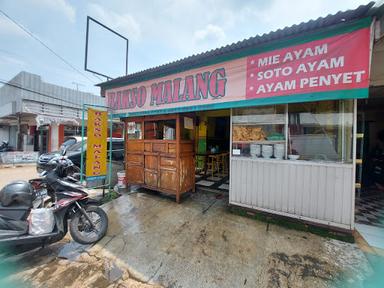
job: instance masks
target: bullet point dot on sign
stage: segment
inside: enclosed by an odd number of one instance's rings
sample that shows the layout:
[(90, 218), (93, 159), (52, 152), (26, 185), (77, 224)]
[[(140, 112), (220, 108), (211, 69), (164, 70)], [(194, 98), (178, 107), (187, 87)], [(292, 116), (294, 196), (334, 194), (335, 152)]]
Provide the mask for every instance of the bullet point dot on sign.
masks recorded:
[(253, 72), (252, 74), (251, 72), (250, 77), (253, 78), (254, 76)]
[(251, 60), (251, 61), (252, 66), (255, 62), (254, 60)]
[(252, 86), (250, 86), (250, 91), (253, 91), (254, 87)]

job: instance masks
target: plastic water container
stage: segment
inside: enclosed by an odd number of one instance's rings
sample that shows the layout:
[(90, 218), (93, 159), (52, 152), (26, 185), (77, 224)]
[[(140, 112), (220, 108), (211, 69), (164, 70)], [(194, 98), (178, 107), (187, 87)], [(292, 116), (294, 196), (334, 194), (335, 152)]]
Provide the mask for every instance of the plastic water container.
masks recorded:
[(117, 185), (119, 188), (126, 188), (126, 174), (125, 170), (123, 170), (118, 172), (117, 173), (118, 182)]
[(29, 226), (29, 234), (32, 235), (38, 235), (47, 234), (52, 232), (54, 228), (55, 222), (53, 211), (52, 209), (48, 208), (40, 208), (36, 209), (32, 209), (28, 218)]

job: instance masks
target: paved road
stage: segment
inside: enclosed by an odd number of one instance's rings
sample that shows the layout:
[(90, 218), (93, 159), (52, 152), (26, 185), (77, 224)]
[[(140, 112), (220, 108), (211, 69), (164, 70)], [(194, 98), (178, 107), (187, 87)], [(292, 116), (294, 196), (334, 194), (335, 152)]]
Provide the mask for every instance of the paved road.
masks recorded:
[(29, 180), (29, 179), (37, 177), (38, 175), (36, 171), (36, 166), (34, 165), (28, 165), (24, 166), (18, 167), (0, 168), (0, 189), (7, 184), (12, 181), (19, 180)]

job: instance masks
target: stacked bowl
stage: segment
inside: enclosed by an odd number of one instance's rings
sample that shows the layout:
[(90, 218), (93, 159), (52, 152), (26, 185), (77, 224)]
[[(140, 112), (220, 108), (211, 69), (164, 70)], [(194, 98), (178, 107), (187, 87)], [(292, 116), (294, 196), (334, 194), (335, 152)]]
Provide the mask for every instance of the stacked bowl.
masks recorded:
[(285, 154), (285, 144), (275, 144), (274, 147), (274, 157), (277, 159), (283, 159)]
[(250, 145), (250, 155), (254, 158), (260, 157), (261, 152), (261, 148), (260, 144), (256, 144), (254, 143)]
[(265, 158), (271, 158), (273, 154), (273, 146), (268, 144), (263, 144), (262, 147), (262, 157)]

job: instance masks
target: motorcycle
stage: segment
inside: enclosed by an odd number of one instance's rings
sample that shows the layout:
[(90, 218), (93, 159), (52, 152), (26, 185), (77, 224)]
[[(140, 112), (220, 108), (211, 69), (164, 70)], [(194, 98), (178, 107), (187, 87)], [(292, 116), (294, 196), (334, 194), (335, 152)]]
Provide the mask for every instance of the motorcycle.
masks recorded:
[(8, 145), (10, 144), (6, 141), (2, 141), (2, 144), (0, 146), (0, 152), (9, 152), (14, 151), (14, 148), (11, 146)]
[[(108, 218), (103, 209), (97, 206), (95, 201), (89, 198), (85, 188), (73, 182), (66, 180), (67, 171), (73, 164), (63, 158), (58, 161), (56, 168), (46, 172), (45, 176), (37, 179), (33, 179), (28, 182), (24, 181), (16, 181), (5, 186), (0, 192), (0, 246), (17, 246), (21, 245), (36, 246), (42, 246), (59, 241), (67, 234), (68, 230), (75, 241), (82, 244), (89, 244), (94, 243), (101, 239), (106, 233), (108, 226)], [(53, 231), (47, 234), (35, 235), (28, 234), (29, 223), (28, 222), (28, 217), (35, 206), (40, 207), (45, 207), (50, 206), (53, 211), (54, 221), (55, 225)], [(49, 205), (41, 199), (47, 196), (52, 200)]]

